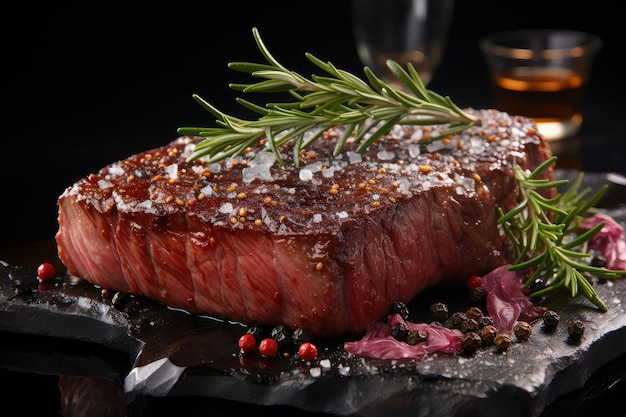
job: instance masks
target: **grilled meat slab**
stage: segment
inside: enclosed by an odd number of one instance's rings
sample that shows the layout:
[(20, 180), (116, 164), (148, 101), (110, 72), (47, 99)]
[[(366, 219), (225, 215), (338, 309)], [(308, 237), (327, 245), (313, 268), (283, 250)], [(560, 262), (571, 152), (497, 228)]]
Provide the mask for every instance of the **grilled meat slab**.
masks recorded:
[(349, 142), (338, 157), (331, 156), (343, 127), (331, 129), (299, 156), (299, 166), (294, 166), (292, 149), (287, 145), (279, 150), (287, 166), (280, 165), (262, 143), (236, 158), (210, 164), (203, 160), (185, 161), (201, 138), (181, 136), (166, 146), (149, 150), (114, 163), (68, 187), (59, 198), (59, 228), (56, 238), (59, 257), (71, 274), (108, 289), (138, 294), (184, 310), (250, 324), (279, 325), (305, 329), (314, 336), (362, 335), (368, 324), (383, 317), (395, 301), (408, 302), (418, 293), (441, 282), (461, 282), (471, 275), (484, 274), (509, 260), (508, 241), (497, 229), (497, 207), (512, 208), (518, 198), (518, 187), (512, 171), (514, 163), (531, 170), (552, 156), (548, 145), (538, 133), (533, 120), (492, 110), (466, 109), (480, 118), (483, 125), (426, 145), (422, 139), (435, 134), (444, 127), (398, 126), (362, 154), (355, 153), (357, 145)]

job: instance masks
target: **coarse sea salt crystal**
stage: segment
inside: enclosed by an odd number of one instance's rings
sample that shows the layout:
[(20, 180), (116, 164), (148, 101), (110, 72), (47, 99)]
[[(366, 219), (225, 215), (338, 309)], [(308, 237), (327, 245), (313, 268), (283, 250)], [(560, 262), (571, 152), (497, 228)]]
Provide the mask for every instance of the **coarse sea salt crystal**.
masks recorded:
[(347, 154), (350, 164), (354, 164), (362, 162), (362, 155), (359, 153), (351, 151), (348, 151)]
[(410, 183), (408, 180), (404, 179), (400, 179), (398, 182), (398, 186), (399, 185), (396, 190), (396, 191), (404, 194), (408, 193), (408, 192), (410, 188)]
[(306, 170), (307, 169), (314, 173), (317, 172), (321, 171), (323, 167), (323, 163), (321, 162), (315, 162), (306, 166)]
[(206, 196), (208, 197), (209, 196), (213, 195), (214, 193), (213, 187), (210, 185), (208, 185), (200, 189), (200, 192)]
[(224, 203), (219, 209), (219, 212), (224, 214), (228, 214), (232, 212), (233, 210), (233, 206), (230, 202), (226, 202), (228, 203)]
[(412, 133), (411, 138), (411, 140), (414, 141), (418, 141), (422, 139), (423, 135), (423, 131), (421, 129), (417, 129)]
[(98, 180), (97, 184), (100, 189), (107, 189), (113, 187), (113, 185), (110, 181), (104, 180)]
[(471, 137), (469, 141), (469, 150), (468, 148), (469, 153), (474, 154), (479, 154), (483, 152), (485, 148), (485, 145), (482, 139), (478, 137)]
[(186, 159), (191, 156), (196, 146), (196, 144), (187, 144), (184, 148), (181, 155), (182, 158)]
[(346, 218), (348, 217), (348, 213), (345, 211), (339, 211), (341, 212), (337, 212), (336, 215), (339, 218)]
[(413, 158), (415, 158), (420, 155), (420, 146), (416, 144), (409, 144), (407, 148), (410, 156)]
[(445, 145), (442, 140), (435, 140), (435, 141), (428, 144), (427, 145), (427, 150), (430, 152), (435, 152), (445, 147)]
[(317, 213), (313, 215), (313, 222), (316, 223), (320, 223), (322, 220), (322, 215), (318, 213)]
[(322, 170), (323, 166), (324, 165), (320, 162), (316, 162), (308, 165), (300, 170), (299, 175), (300, 180), (305, 181), (309, 181), (313, 178), (313, 174)]
[(255, 157), (248, 162), (248, 166), (242, 170), (242, 181), (248, 183), (255, 179), (266, 180), (272, 180), (270, 169), (277, 159), (273, 152), (268, 152), (267, 151), (256, 153)]
[(395, 153), (391, 151), (383, 150), (382, 150), (377, 153), (377, 155), (378, 159), (383, 160), (390, 160), (394, 158), (395, 157)]
[(118, 164), (114, 164), (110, 166), (108, 171), (109, 173), (109, 175), (116, 176), (124, 175), (125, 173), (122, 167)]
[(308, 181), (312, 180), (313, 176), (313, 172), (309, 169), (301, 169), (299, 172), (299, 179), (302, 181)]
[(322, 176), (326, 178), (330, 178), (334, 176), (334, 173), (336, 169), (334, 165), (327, 168), (327, 169), (322, 171)]
[(475, 186), (476, 184), (474, 179), (465, 177), (461, 177), (457, 179), (457, 183), (459, 183), (461, 187), (468, 191), (475, 191)]
[(171, 179), (176, 179), (178, 176), (178, 164), (173, 164), (169, 165), (165, 168), (166, 172)]

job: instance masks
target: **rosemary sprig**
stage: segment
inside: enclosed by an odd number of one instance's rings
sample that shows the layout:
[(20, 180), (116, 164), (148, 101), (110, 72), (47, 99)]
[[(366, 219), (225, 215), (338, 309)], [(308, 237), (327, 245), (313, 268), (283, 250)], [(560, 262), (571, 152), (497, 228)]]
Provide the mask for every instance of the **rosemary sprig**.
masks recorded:
[(604, 313), (608, 310), (585, 276), (588, 273), (600, 279), (612, 279), (626, 276), (626, 270), (610, 270), (603, 267), (595, 267), (580, 261), (591, 256), (586, 251), (586, 243), (602, 229), (604, 222), (581, 234), (577, 226), (584, 217), (600, 199), (607, 189), (606, 185), (599, 188), (589, 199), (585, 200), (591, 192), (590, 188), (579, 190), (583, 176), (582, 172), (567, 191), (552, 198), (543, 197), (539, 190), (567, 185), (569, 180), (549, 180), (540, 178), (540, 174), (556, 161), (556, 157), (552, 157), (529, 174), (518, 165), (514, 165), (514, 173), (520, 188), (521, 202), (506, 214), (499, 208), (499, 221), (510, 240), (517, 257), (509, 270), (523, 270), (529, 268), (535, 268), (533, 272), (524, 284), (525, 288), (532, 288), (538, 281), (543, 284), (542, 288), (530, 294), (533, 298), (547, 295), (558, 290), (565, 290), (573, 299), (581, 293)]
[[(263, 107), (238, 97), (237, 102), (261, 116), (256, 120), (246, 120), (225, 114), (197, 95), (192, 96), (197, 102), (216, 117), (216, 127), (182, 127), (177, 130), (179, 134), (206, 137), (196, 147), (189, 160), (207, 156), (211, 162), (239, 155), (248, 147), (266, 138), (269, 146), (281, 164), (285, 164), (278, 151), (278, 147), (288, 141), (294, 140), (294, 163), (298, 165), (300, 151), (323, 135), (325, 130), (337, 125), (346, 124), (348, 128), (334, 150), (334, 157), (339, 154), (351, 133), (356, 132), (357, 152), (362, 152), (397, 124), (422, 125), (434, 125), (449, 124), (447, 131), (440, 135), (424, 139), (423, 144), (438, 140), (479, 123), (477, 119), (456, 106), (451, 100), (427, 89), (412, 65), (408, 63), (406, 71), (396, 61), (388, 60), (387, 65), (406, 87), (408, 92), (393, 88), (374, 75), (368, 67), (364, 68), (368, 83), (354, 75), (322, 61), (308, 53), (304, 55), (313, 63), (326, 72), (326, 76), (312, 75), (310, 79), (286, 68), (273, 57), (262, 41), (257, 28), (252, 28), (253, 36), (268, 64), (233, 62), (229, 64), (229, 68), (250, 74), (264, 80), (253, 84), (230, 84), (231, 88), (244, 92), (287, 93), (294, 101), (268, 103)], [(310, 135), (311, 131), (317, 132), (305, 140), (305, 133)]]

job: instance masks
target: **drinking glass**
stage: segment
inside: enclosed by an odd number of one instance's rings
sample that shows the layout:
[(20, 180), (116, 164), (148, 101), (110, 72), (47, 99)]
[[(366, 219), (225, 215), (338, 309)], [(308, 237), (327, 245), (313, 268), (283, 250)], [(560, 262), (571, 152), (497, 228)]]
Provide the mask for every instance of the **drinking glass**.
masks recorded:
[(539, 131), (548, 140), (564, 139), (577, 133), (582, 123), (581, 102), (595, 57), (602, 47), (602, 40), (596, 35), (578, 31), (551, 29), (530, 29), (496, 33), (484, 37), (479, 44), (487, 63), (490, 72), (496, 106), (501, 110), (517, 115), (532, 117), (537, 123)]
[(441, 60), (445, 47), (454, 4), (454, 0), (352, 0), (352, 8), (353, 26), (359, 60), (385, 82), (397, 87), (399, 82), (387, 67), (386, 61), (391, 58), (405, 68), (408, 63), (412, 63), (425, 85), (429, 83)]

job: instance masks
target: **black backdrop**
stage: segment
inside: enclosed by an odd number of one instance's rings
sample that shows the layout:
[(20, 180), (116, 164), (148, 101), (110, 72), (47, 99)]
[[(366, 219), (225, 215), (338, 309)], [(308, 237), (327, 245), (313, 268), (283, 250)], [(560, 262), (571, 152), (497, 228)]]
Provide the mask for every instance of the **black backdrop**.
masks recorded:
[[(56, 230), (56, 199), (66, 186), (107, 164), (147, 148), (163, 145), (176, 137), (178, 126), (211, 125), (214, 119), (190, 97), (196, 92), (227, 113), (237, 114), (242, 111), (227, 83), (246, 77), (225, 67), (229, 61), (262, 60), (250, 32), (256, 25), (273, 55), (286, 65), (307, 75), (318, 70), (303, 57), (307, 51), (344, 69), (362, 74), (352, 35), (350, 2), (346, 0), (320, 0), (313, 2), (275, 1), (241, 3), (179, 1), (166, 6), (114, 6), (105, 2), (83, 2), (82, 6), (22, 5), (2, 12), (2, 66), (5, 73), (2, 84), (2, 189), (0, 249), (52, 238)], [(624, 91), (617, 62), (623, 53), (624, 25), (615, 3), (605, 0), (581, 3), (566, 1), (471, 1), (457, 0), (452, 26), (444, 59), (429, 87), (442, 94), (451, 96), (460, 106), (493, 107), (484, 63), (476, 44), (483, 35), (508, 28), (551, 27), (586, 30), (600, 35), (606, 43), (595, 65), (586, 104), (595, 116), (586, 125), (610, 131), (615, 138), (625, 140), (619, 121), (624, 112)], [(623, 170), (620, 158), (612, 162)]]

